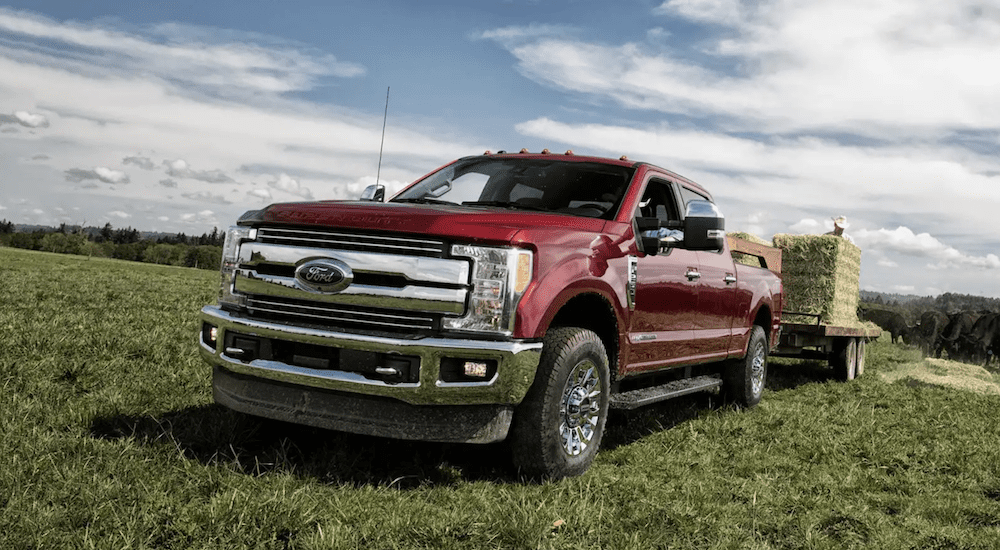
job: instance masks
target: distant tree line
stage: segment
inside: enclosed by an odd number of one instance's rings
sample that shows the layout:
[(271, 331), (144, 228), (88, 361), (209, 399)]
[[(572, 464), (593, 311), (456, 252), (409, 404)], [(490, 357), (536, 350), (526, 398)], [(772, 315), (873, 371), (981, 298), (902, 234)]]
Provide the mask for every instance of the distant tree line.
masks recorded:
[(946, 314), (961, 312), (973, 312), (982, 313), (987, 312), (1000, 313), (1000, 299), (971, 295), (952, 293), (944, 293), (935, 297), (929, 296), (921, 296), (886, 294), (863, 291), (861, 293), (862, 308), (888, 309), (901, 313), (908, 322), (912, 324), (919, 320), (923, 313), (930, 310), (940, 311)]
[(57, 228), (38, 228), (31, 231), (17, 231), (14, 224), (5, 219), (0, 222), (0, 246), (67, 254), (120, 259), (124, 260), (216, 270), (220, 267), (224, 235), (217, 228), (200, 236), (188, 236), (183, 233), (171, 234), (160, 234), (154, 237), (144, 236), (136, 228), (114, 228), (109, 222), (100, 228), (61, 225)]

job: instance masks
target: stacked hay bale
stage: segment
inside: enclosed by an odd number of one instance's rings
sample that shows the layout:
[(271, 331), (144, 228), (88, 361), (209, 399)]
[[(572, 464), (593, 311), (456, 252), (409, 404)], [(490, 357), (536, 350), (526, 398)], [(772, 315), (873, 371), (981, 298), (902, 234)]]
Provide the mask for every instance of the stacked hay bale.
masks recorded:
[[(860, 324), (857, 314), (859, 291), (861, 252), (859, 248), (845, 239), (831, 235), (796, 235), (780, 234), (774, 236), (774, 246), (782, 250), (782, 275), (785, 299), (784, 310), (819, 315), (822, 323), (841, 326), (856, 326)], [(808, 317), (787, 316), (790, 322), (810, 322)]]

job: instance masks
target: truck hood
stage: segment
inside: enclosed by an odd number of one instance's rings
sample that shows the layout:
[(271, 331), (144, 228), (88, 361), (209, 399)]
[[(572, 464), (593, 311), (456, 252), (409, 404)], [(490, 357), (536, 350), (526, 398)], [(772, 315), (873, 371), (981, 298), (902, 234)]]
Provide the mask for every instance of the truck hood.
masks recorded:
[(560, 214), (497, 208), (412, 204), (383, 203), (362, 201), (320, 201), (316, 202), (284, 203), (274, 204), (243, 218), (254, 224), (258, 223), (352, 229), (418, 234), (472, 242), (495, 243), (511, 243), (517, 240), (516, 235), (524, 230), (563, 228), (578, 231), (600, 232), (604, 228), (605, 220)]

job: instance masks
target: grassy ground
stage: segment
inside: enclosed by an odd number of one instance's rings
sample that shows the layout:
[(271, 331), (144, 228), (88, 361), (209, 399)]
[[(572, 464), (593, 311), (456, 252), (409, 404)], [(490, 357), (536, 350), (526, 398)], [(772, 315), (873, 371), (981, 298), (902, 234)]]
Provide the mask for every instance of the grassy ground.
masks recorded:
[[(945, 379), (966, 377), (907, 349), (881, 343), (871, 346), (864, 379), (839, 384), (821, 364), (774, 360), (762, 405), (748, 412), (720, 406), (712, 394), (693, 396), (611, 418), (605, 446), (588, 475), (545, 485), (524, 483), (512, 474), (503, 447), (410, 443), (355, 436), (249, 419), (211, 404), (209, 372), (196, 353), (196, 311), (215, 298), (218, 276), (207, 271), (0, 249), (0, 548), (899, 548), (1000, 548), (1000, 452), (996, 394), (947, 387)], [(978, 371), (974, 378), (995, 385), (993, 374)]]

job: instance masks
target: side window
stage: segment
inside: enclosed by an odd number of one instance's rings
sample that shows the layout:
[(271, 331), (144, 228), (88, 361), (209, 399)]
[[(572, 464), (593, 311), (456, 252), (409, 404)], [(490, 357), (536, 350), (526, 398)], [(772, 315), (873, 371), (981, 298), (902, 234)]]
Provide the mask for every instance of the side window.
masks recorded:
[(681, 186), (680, 190), (681, 194), (684, 204), (684, 210), (686, 211), (687, 204), (693, 200), (700, 200), (712, 202), (709, 198), (693, 190), (686, 187)]
[(639, 212), (637, 215), (645, 217), (656, 217), (662, 222), (680, 220), (679, 209), (677, 208), (675, 196), (672, 187), (670, 183), (663, 180), (652, 179), (648, 183), (639, 206)]

